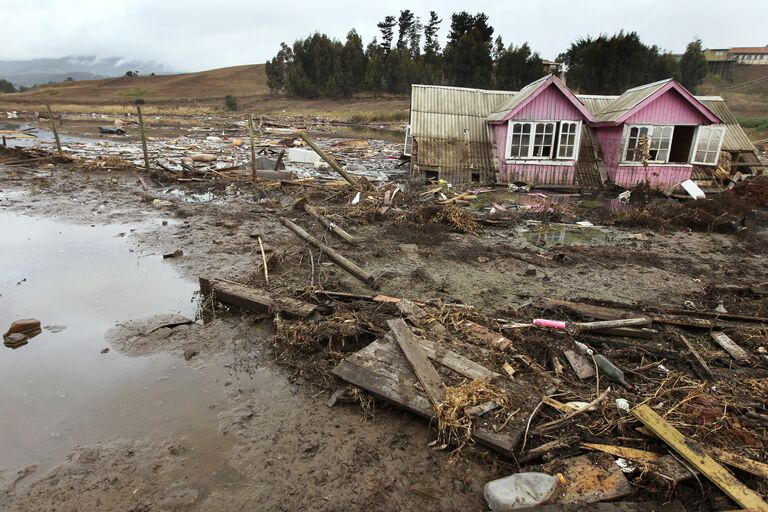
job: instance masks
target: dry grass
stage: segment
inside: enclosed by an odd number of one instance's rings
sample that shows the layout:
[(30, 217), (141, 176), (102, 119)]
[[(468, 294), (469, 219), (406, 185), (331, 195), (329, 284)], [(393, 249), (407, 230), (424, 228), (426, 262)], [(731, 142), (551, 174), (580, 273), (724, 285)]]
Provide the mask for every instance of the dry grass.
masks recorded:
[(470, 382), (465, 382), (457, 386), (446, 386), (444, 401), (436, 406), (436, 414), (438, 434), (437, 444), (442, 447), (455, 446), (457, 452), (471, 442), (474, 425), (474, 419), (466, 413), (465, 409), (492, 401), (498, 405), (501, 412), (510, 405), (509, 397), (505, 391), (483, 380), (476, 379)]

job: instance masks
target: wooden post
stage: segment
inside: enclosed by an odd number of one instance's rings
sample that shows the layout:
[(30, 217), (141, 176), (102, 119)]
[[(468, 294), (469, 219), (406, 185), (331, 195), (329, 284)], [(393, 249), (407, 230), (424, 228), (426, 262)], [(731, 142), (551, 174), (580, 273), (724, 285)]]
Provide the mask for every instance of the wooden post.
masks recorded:
[(302, 228), (286, 218), (280, 218), (281, 223), (288, 228), (298, 236), (326, 254), (332, 261), (354, 276), (375, 289), (376, 287), (374, 278), (360, 267), (336, 251), (308, 233)]
[(54, 121), (52, 112), (50, 106), (50, 104), (46, 104), (47, 110), (49, 115), (49, 119), (53, 134), (54, 134), (55, 141), (59, 155), (63, 156), (62, 148), (57, 130)]
[(361, 190), (361, 185), (355, 178), (344, 170), (332, 157), (328, 155), (321, 149), (316, 144), (305, 132), (299, 132), (298, 134), (302, 139), (309, 146), (327, 163), (331, 166), (331, 168), (339, 174), (357, 190)]
[(248, 118), (248, 126), (250, 142), (251, 159), (252, 171), (252, 178), (255, 183), (257, 177), (256, 154), (255, 150), (254, 135), (254, 130), (253, 119), (252, 114), (249, 113)]
[(145, 171), (148, 172), (150, 171), (148, 152), (147, 147), (142, 114), (141, 109), (139, 104), (136, 104), (138, 119), (139, 123), (141, 140), (145, 166)]

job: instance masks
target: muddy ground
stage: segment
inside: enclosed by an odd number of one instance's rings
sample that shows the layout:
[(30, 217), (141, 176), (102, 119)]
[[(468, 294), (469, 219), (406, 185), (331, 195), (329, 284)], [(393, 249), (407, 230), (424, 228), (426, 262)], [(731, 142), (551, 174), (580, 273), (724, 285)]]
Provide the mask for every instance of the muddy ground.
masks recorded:
[[(371, 289), (331, 263), (280, 224), (279, 216), (292, 217), (376, 276), (380, 294), (466, 303), (491, 316), (508, 317), (534, 297), (589, 298), (612, 302), (666, 305), (681, 308), (687, 300), (702, 308), (714, 307), (705, 287), (713, 283), (762, 283), (768, 281), (765, 223), (757, 221), (738, 233), (693, 232), (684, 229), (620, 228), (573, 236), (576, 245), (541, 246), (520, 229), (546, 234), (561, 227), (524, 223), (524, 218), (483, 226), (475, 233), (458, 233), (439, 223), (415, 223), (411, 214), (421, 188), (401, 192), (400, 207), (383, 214), (366, 205), (348, 206), (354, 194), (346, 187), (303, 188), (241, 182), (181, 184), (162, 174), (145, 177), (146, 191), (133, 170), (95, 171), (68, 165), (0, 166), (0, 210), (54, 218), (76, 224), (135, 223), (151, 218), (168, 222), (129, 234), (139, 254), (167, 254), (181, 248), (183, 256), (166, 260), (186, 278), (217, 277), (265, 288), (257, 239), (261, 238), (270, 257), (270, 289), (298, 296), (313, 287), (367, 294)], [(181, 364), (216, 367), (224, 377), (214, 383), (225, 397), (215, 410), (219, 438), (200, 444), (180, 433), (167, 438), (99, 439), (74, 451), (56, 467), (39, 475), (35, 468), (4, 468), (0, 475), (0, 507), (18, 511), (65, 510), (409, 510), (482, 510), (482, 487), (488, 480), (507, 474), (510, 466), (482, 448), (470, 447), (457, 456), (427, 446), (435, 439), (426, 422), (382, 403), (364, 412), (358, 404), (324, 405), (337, 383), (329, 376), (300, 373), (275, 361), (271, 324), (253, 316), (220, 310), (206, 321), (148, 332), (153, 319), (122, 323), (107, 338), (112, 349), (134, 356), (163, 352), (179, 357)], [(328, 237), (313, 218), (291, 206), (303, 194), (362, 240), (358, 247), (347, 247)], [(213, 192), (213, 198), (204, 202), (192, 200), (192, 193)], [(587, 220), (589, 208), (570, 212)], [(171, 188), (185, 193), (164, 193)]]

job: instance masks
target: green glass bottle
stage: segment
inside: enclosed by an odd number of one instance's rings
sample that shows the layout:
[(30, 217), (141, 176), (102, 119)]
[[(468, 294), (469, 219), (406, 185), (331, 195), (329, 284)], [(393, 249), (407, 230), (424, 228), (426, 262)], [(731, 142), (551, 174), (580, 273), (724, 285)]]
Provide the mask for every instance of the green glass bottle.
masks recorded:
[(594, 356), (594, 360), (603, 375), (610, 381), (620, 385), (628, 390), (632, 390), (632, 386), (626, 382), (623, 371), (602, 355), (598, 354)]

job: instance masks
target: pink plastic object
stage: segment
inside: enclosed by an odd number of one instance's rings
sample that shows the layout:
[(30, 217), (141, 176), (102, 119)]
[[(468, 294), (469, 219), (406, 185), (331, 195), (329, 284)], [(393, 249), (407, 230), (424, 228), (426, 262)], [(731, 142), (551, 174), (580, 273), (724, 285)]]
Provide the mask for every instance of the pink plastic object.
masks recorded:
[(567, 323), (562, 321), (549, 320), (545, 319), (534, 319), (533, 324), (538, 327), (544, 327), (558, 329), (567, 329)]

